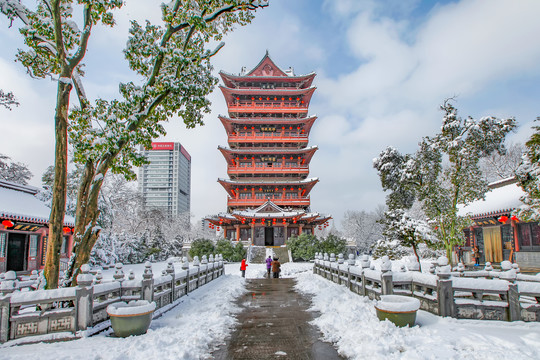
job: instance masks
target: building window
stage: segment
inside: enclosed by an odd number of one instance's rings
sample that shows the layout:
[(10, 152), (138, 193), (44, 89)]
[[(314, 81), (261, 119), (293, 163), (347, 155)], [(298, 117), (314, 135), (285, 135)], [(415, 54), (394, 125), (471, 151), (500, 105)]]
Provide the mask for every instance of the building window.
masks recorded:
[(517, 224), (518, 234), (518, 239), (520, 247), (520, 250), (529, 251), (540, 251), (540, 228), (537, 222), (532, 222), (530, 223), (523, 223)]
[(67, 252), (68, 237), (67, 236), (63, 236), (63, 240), (62, 242), (61, 249), (60, 253), (62, 254), (66, 254)]
[(6, 258), (7, 233), (4, 232), (0, 232), (0, 257)]
[(37, 255), (38, 237), (38, 235), (30, 235), (29, 254), (30, 257), (36, 257)]

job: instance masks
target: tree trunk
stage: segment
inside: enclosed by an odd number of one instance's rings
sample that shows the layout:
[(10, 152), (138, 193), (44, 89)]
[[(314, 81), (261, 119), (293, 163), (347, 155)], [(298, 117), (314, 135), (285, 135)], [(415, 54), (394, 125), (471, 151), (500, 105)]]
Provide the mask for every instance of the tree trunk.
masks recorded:
[(422, 272), (421, 264), (419, 256), (417, 251), (417, 247), (415, 243), (413, 242), (412, 246), (415, 257), (416, 256), (419, 266), (420, 272)]
[[(81, 266), (89, 261), (90, 254), (93, 247), (99, 236), (100, 229), (95, 228), (99, 214), (98, 201), (105, 174), (101, 172), (97, 173), (103, 176), (98, 180), (95, 179), (94, 167), (89, 168), (88, 163), (81, 181), (80, 193), (78, 197), (77, 210), (77, 218), (75, 231), (75, 235), (77, 240), (74, 247), (68, 270), (66, 273), (66, 281), (63, 286), (76, 286), (77, 282), (76, 277)], [(104, 171), (108, 170), (102, 165), (98, 171)]]
[(63, 226), (65, 213), (66, 199), (67, 175), (67, 167), (68, 157), (67, 153), (68, 143), (67, 131), (68, 123), (68, 117), (69, 97), (72, 86), (70, 83), (58, 82), (57, 95), (57, 106), (55, 112), (55, 174), (54, 179), (52, 204), (49, 222), (49, 235), (44, 273), (47, 289), (53, 289), (58, 287), (58, 282), (60, 259), (60, 250), (63, 238)]

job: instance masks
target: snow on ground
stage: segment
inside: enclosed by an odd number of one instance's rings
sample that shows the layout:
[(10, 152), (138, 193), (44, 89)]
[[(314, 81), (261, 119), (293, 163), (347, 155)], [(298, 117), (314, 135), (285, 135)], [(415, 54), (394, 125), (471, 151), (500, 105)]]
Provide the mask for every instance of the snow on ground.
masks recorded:
[(60, 360), (69, 359), (121, 360), (182, 359), (190, 360), (197, 359), (209, 359), (213, 349), (222, 343), (236, 323), (234, 315), (240, 310), (233, 301), (245, 292), (244, 281), (241, 277), (234, 275), (226, 275), (207, 284), (182, 298), (181, 303), (158, 319), (153, 320), (147, 334), (123, 339), (110, 336), (110, 331), (91, 337), (65, 342), (60, 342), (48, 344), (41, 343), (29, 345), (6, 347), (9, 343), (0, 348), (0, 359), (6, 360), (35, 358)]
[(381, 322), (377, 319), (374, 307), (375, 302), (351, 292), (348, 288), (331, 282), (311, 273), (302, 273), (297, 276), (298, 282), (296, 286), (297, 290), (313, 296), (311, 309), (321, 313), (313, 322), (323, 334), (323, 340), (334, 343), (341, 355), (351, 359), (491, 359), (540, 359), (540, 323), (467, 320), (459, 320), (448, 318), (442, 318), (424, 311), (418, 311), (416, 326), (409, 328), (398, 328), (388, 321)]
[[(342, 356), (352, 359), (495, 359), (540, 359), (540, 323), (459, 320), (439, 317), (423, 311), (418, 311), (417, 326), (410, 328), (397, 328), (389, 322), (380, 322), (376, 317), (373, 301), (353, 293), (346, 288), (312, 274), (312, 263), (284, 263), (282, 267), (282, 277), (297, 277), (297, 290), (312, 296), (312, 310), (321, 314), (312, 323), (321, 330), (323, 339), (334, 344)], [(46, 344), (42, 343), (9, 347), (10, 343), (0, 346), (0, 360), (25, 359), (38, 355), (39, 359), (115, 360), (186, 359), (210, 359), (212, 350), (224, 342), (236, 324), (235, 315), (240, 309), (233, 302), (246, 291), (238, 263), (225, 264), (226, 275), (183, 297), (179, 305), (152, 322), (148, 334), (124, 339), (110, 337), (110, 331), (91, 337), (71, 341)], [(266, 274), (265, 264), (249, 264), (245, 278), (259, 278)], [(159, 272), (162, 265), (155, 265), (154, 274)]]

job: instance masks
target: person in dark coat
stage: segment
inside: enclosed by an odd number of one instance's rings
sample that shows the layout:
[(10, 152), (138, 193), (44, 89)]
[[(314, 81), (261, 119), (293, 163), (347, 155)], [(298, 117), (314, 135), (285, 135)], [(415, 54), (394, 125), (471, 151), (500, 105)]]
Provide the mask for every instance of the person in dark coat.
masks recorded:
[(266, 260), (267, 273), (267, 277), (270, 278), (272, 265), (272, 258), (273, 257), (269, 256), (268, 257)]
[(478, 247), (478, 246), (475, 245), (473, 248), (473, 256), (475, 259), (475, 266), (479, 266), (480, 264), (480, 251)]
[(279, 278), (280, 268), (280, 262), (279, 262), (277, 257), (274, 257), (274, 258), (271, 264), (273, 276), (273, 278)]
[(242, 277), (245, 277), (245, 274), (248, 264), (246, 264), (246, 260), (244, 259), (242, 259), (240, 268), (242, 275)]

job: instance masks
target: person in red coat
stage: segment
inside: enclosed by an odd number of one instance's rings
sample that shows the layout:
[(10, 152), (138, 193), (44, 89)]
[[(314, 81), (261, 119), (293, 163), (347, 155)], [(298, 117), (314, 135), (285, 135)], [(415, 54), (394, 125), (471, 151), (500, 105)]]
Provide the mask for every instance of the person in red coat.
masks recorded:
[(246, 260), (244, 259), (242, 259), (240, 269), (242, 273), (242, 277), (245, 277), (245, 274), (248, 264), (246, 264)]

